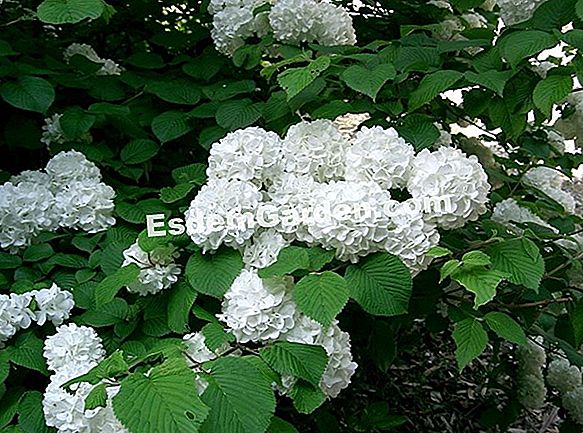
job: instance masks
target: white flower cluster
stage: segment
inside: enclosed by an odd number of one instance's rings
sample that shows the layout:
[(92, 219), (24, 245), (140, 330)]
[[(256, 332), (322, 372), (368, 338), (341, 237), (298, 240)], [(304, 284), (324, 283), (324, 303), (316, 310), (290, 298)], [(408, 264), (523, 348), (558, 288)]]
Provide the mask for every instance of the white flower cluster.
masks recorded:
[[(340, 391), (348, 386), (357, 366), (352, 360), (350, 336), (339, 328), (337, 322), (326, 328), (300, 312), (292, 299), (291, 292), (294, 286), (291, 277), (261, 279), (254, 269), (243, 269), (225, 295), (222, 307), (222, 312), (216, 316), (226, 323), (227, 330), (233, 334), (239, 343), (265, 343), (276, 340), (323, 346), (329, 358), (328, 365), (321, 380), (320, 387), (328, 397), (336, 397)], [(187, 353), (192, 360), (199, 362), (210, 360), (227, 349), (226, 347), (214, 353), (204, 347), (204, 337), (194, 334), (186, 337), (188, 348)], [(284, 391), (292, 386), (295, 379), (283, 376)]]
[(187, 364), (196, 374), (195, 382), (199, 396), (204, 392), (208, 385), (208, 382), (198, 374), (201, 373), (200, 364), (213, 360), (225, 353), (229, 349), (229, 345), (227, 343), (212, 352), (206, 345), (204, 335), (200, 332), (184, 335), (183, 340), (186, 347), (185, 357)]
[(502, 224), (504, 224), (511, 228), (515, 233), (522, 233), (522, 230), (510, 223), (533, 223), (555, 231), (557, 230), (541, 218), (532, 212), (530, 209), (520, 206), (516, 200), (512, 198), (508, 198), (496, 204), (493, 210), (492, 220)]
[(90, 45), (86, 44), (73, 43), (64, 51), (63, 56), (67, 62), (75, 55), (79, 55), (84, 57), (94, 63), (101, 64), (101, 68), (95, 73), (98, 75), (120, 75), (122, 71), (119, 65), (112, 60), (99, 57), (95, 51)]
[[(467, 156), (455, 148), (443, 147), (433, 151), (425, 150), (415, 155), (413, 147), (402, 139), (394, 129), (362, 127), (350, 141), (327, 119), (293, 125), (282, 140), (274, 134), (255, 127), (233, 132), (212, 146), (207, 173), (209, 181), (201, 189), (186, 212), (186, 229), (191, 239), (205, 251), (214, 251), (222, 244), (243, 250), (244, 260), (249, 267), (262, 268), (274, 262), (281, 248), (296, 240), (336, 251), (337, 259), (354, 261), (373, 252), (386, 251), (398, 255), (415, 273), (425, 269), (429, 263), (424, 254), (440, 240), (437, 228), (456, 229), (485, 213), (490, 188), (485, 172), (475, 156)], [(267, 206), (276, 210), (279, 218), (268, 231), (257, 227), (258, 213)], [(402, 203), (392, 199), (390, 189), (406, 189), (413, 198)], [(348, 212), (333, 212), (341, 207)], [(295, 213), (300, 219), (291, 217)]]
[[(345, 9), (325, 1), (311, 0), (211, 0), (208, 9), (213, 16), (213, 27), (211, 35), (218, 51), (231, 56), (236, 49), (243, 45), (245, 40), (255, 35), (261, 37), (273, 31), (275, 39), (282, 42), (298, 44), (304, 42), (315, 42), (326, 46), (345, 45), (353, 45), (357, 42), (351, 18)], [(271, 10), (255, 13), (256, 8), (271, 3), (275, 3)]]
[(481, 14), (474, 12), (469, 12), (460, 16), (451, 15), (440, 23), (439, 28), (435, 32), (435, 37), (445, 40), (468, 40), (460, 34), (465, 30), (470, 29), (487, 28), (487, 21)]
[(32, 238), (42, 231), (56, 231), (59, 227), (77, 229), (93, 233), (104, 230), (116, 223), (112, 215), (114, 207), (113, 199), (115, 195), (114, 190), (102, 182), (99, 169), (82, 154), (76, 151), (58, 153), (48, 163), (44, 171), (26, 171), (0, 186), (0, 247), (14, 251), (30, 244)]
[(519, 346), (516, 352), (518, 360), (518, 376), (517, 380), (518, 386), (518, 400), (526, 409), (539, 409), (544, 405), (547, 391), (544, 380), (543, 369), (546, 363), (546, 353), (544, 349), (534, 342), (530, 341), (525, 345)]
[(549, 385), (557, 389), (560, 394), (563, 406), (573, 420), (579, 424), (583, 424), (583, 385), (581, 368), (573, 365), (562, 355), (550, 363), (547, 370), (547, 381)]
[(177, 255), (173, 248), (162, 247), (156, 248), (152, 252), (147, 252), (142, 249), (137, 241), (126, 249), (123, 253), (124, 260), (122, 266), (126, 266), (130, 264), (135, 264), (141, 269), (137, 280), (126, 287), (130, 293), (135, 293), (141, 296), (145, 296), (151, 294), (155, 294), (169, 287), (176, 282), (181, 271), (180, 266), (174, 262)]
[(527, 171), (523, 177), (522, 182), (526, 185), (535, 188), (539, 190), (561, 205), (568, 213), (575, 213), (576, 204), (575, 200), (569, 192), (563, 190), (563, 183), (569, 178), (557, 170), (548, 167), (538, 166)]
[(558, 130), (565, 139), (574, 139), (578, 147), (583, 147), (583, 92), (579, 91), (575, 91), (567, 98), (567, 102), (574, 112), (567, 117), (562, 117), (554, 124), (554, 128)]
[(23, 294), (19, 294), (13, 293), (9, 295), (0, 294), (0, 346), (14, 335), (18, 330), (27, 328), (34, 322), (41, 326), (50, 321), (53, 325), (58, 326), (68, 319), (71, 311), (75, 304), (71, 293), (62, 289), (53, 283), (50, 288), (30, 291)]
[(54, 114), (50, 117), (44, 119), (45, 124), (42, 127), (42, 135), (40, 141), (48, 147), (53, 143), (58, 144), (63, 144), (66, 140), (65, 136), (60, 124), (60, 120), (63, 114)]
[(497, 4), (499, 5), (502, 20), (505, 25), (509, 26), (529, 20), (540, 5), (547, 0), (497, 0)]
[(48, 366), (54, 373), (51, 377), (43, 398), (43, 410), (47, 425), (56, 428), (59, 433), (128, 433), (113, 412), (111, 399), (119, 392), (119, 386), (107, 387), (107, 406), (89, 410), (85, 410), (85, 399), (95, 387), (88, 383), (72, 384), (70, 393), (61, 386), (68, 381), (86, 373), (104, 359), (105, 353), (101, 339), (93, 329), (88, 327), (71, 324), (59, 327), (56, 334), (50, 337), (45, 341), (44, 354)]

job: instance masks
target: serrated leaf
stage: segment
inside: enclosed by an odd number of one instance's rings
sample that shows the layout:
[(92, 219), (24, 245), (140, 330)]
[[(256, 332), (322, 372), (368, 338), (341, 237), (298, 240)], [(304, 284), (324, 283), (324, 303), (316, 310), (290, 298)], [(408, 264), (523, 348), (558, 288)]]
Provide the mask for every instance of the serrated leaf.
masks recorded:
[(505, 71), (501, 72), (499, 71), (489, 70), (481, 73), (475, 73), (471, 71), (467, 71), (464, 76), (469, 82), (480, 85), (496, 93), (500, 96), (502, 96), (507, 81), (512, 77), (513, 73), (512, 71)]
[(324, 349), (320, 346), (316, 346), (297, 343), (285, 342), (278, 342), (267, 347), (260, 349), (260, 354), (263, 360), (272, 368), (281, 375), (290, 375), (307, 381), (315, 386), (319, 386), (320, 381), (328, 362), (328, 358)]
[(199, 88), (195, 83), (185, 80), (161, 81), (147, 84), (146, 88), (149, 92), (153, 93), (161, 99), (168, 102), (187, 105), (194, 105), (201, 99), (201, 93)]
[(373, 315), (390, 316), (403, 314), (407, 312), (412, 289), (412, 279), (408, 269), (396, 256), (386, 253), (378, 253), (362, 259), (359, 264), (348, 266), (345, 277), (350, 290), (350, 296), (361, 305), (364, 310)]
[(295, 383), (288, 393), (288, 394), (292, 399), (295, 409), (300, 413), (307, 414), (311, 413), (323, 404), (326, 399), (325, 395), (319, 387), (320, 386), (315, 386), (308, 382), (300, 379)]
[(272, 419), (270, 424), (267, 430), (267, 433), (299, 433), (297, 429), (293, 425), (282, 419), (275, 416)]
[(185, 183), (181, 183), (173, 187), (165, 187), (160, 190), (160, 198), (162, 202), (167, 203), (173, 203), (178, 201), (188, 196), (192, 190), (196, 187), (194, 184)]
[(104, 278), (98, 285), (95, 292), (95, 298), (97, 307), (100, 307), (112, 301), (122, 287), (126, 286), (136, 281), (140, 273), (140, 268), (135, 264), (131, 264), (121, 268), (113, 274), (110, 275)]
[(575, 7), (576, 14), (579, 19), (583, 20), (583, 0), (578, 0)]
[(367, 95), (374, 101), (379, 91), (387, 81), (394, 79), (396, 75), (396, 71), (393, 65), (389, 63), (383, 63), (371, 69), (358, 65), (353, 65), (344, 70), (341, 76), (343, 80), (349, 87), (358, 92)]
[(52, 85), (44, 79), (37, 77), (27, 76), (23, 76), (14, 81), (5, 81), (0, 88), (0, 94), (3, 100), (9, 104), (19, 109), (43, 113), (51, 106), (55, 98), (55, 92)]
[(308, 66), (299, 68), (290, 68), (278, 75), (277, 79), (278, 83), (284, 90), (286, 92), (288, 101), (296, 96), (309, 86), (316, 78), (330, 66), (330, 58), (327, 56), (321, 56), (311, 62)]
[(271, 265), (258, 271), (259, 276), (263, 278), (278, 276), (282, 276), (290, 274), (297, 270), (310, 268), (310, 258), (308, 249), (296, 246), (288, 246), (280, 251), (277, 258), (277, 261)]
[(147, 375), (142, 372), (132, 374), (122, 381), (119, 392), (113, 399), (113, 407), (116, 417), (131, 431), (143, 433), (158, 433), (162, 432), (185, 433), (191, 433), (198, 430), (208, 415), (210, 409), (203, 403), (198, 395), (195, 383), (196, 374), (187, 367), (185, 360), (178, 358), (172, 358), (159, 366), (152, 368)]
[(193, 183), (197, 185), (201, 185), (205, 183), (206, 179), (206, 167), (204, 164), (196, 163), (185, 166), (177, 168), (172, 171), (172, 176), (177, 184), (184, 183)]
[(19, 256), (3, 252), (0, 252), (0, 269), (12, 269), (17, 268), (22, 265), (22, 260)]
[(423, 115), (415, 113), (407, 115), (404, 119), (402, 125), (398, 127), (398, 131), (403, 138), (414, 146), (417, 151), (430, 147), (439, 139), (440, 133), (433, 120)]
[(459, 260), (453, 259), (447, 262), (441, 267), (440, 272), (440, 282), (441, 282), (446, 278), (448, 277), (459, 268), (462, 264)]
[(222, 103), (216, 111), (216, 120), (218, 125), (228, 130), (234, 130), (246, 127), (253, 124), (255, 122), (261, 117), (261, 113), (256, 104), (255, 105), (251, 99), (244, 99), (240, 100), (235, 100)]
[(44, 342), (30, 331), (29, 331), (18, 336), (12, 345), (7, 348), (9, 358), (12, 363), (21, 366), (37, 371), (48, 376), (48, 372), (43, 354)]
[(171, 330), (177, 333), (184, 333), (188, 331), (188, 323), (190, 311), (196, 299), (197, 294), (194, 288), (184, 280), (179, 280), (171, 289), (169, 296), (167, 308), (168, 326)]
[(583, 343), (583, 299), (579, 299), (575, 304), (570, 314), (570, 320), (573, 330), (575, 342), (578, 347)]
[(482, 266), (463, 266), (458, 268), (451, 274), (451, 278), (459, 283), (475, 295), (474, 302), (474, 307), (476, 308), (489, 302), (496, 296), (496, 291), (499, 284), (506, 277), (505, 273), (495, 270), (489, 270)]
[(483, 252), (478, 250), (474, 250), (476, 251), (471, 251), (465, 254), (462, 258), (464, 265), (486, 266), (492, 264), (489, 256)]
[(509, 240), (493, 245), (487, 249), (487, 253), (491, 258), (494, 269), (508, 274), (508, 280), (513, 283), (523, 285), (528, 288), (538, 292), (539, 286), (545, 270), (544, 261), (537, 246), (530, 240), (525, 238)]
[(22, 397), (19, 402), (17, 411), (18, 413), (18, 426), (26, 433), (49, 433), (55, 431), (45, 425), (45, 421), (42, 404), (43, 396), (39, 391), (27, 391)]
[(533, 100), (536, 107), (543, 112), (546, 116), (550, 116), (553, 106), (563, 100), (571, 93), (573, 86), (573, 81), (571, 76), (563, 75), (549, 75), (538, 83), (535, 88), (533, 94)]
[(50, 24), (70, 24), (77, 23), (85, 19), (95, 19), (100, 17), (104, 9), (104, 2), (101, 0), (45, 0), (38, 6), (37, 13), (38, 18), (43, 22)]
[(186, 266), (185, 273), (186, 277), (189, 282), (198, 292), (221, 299), (240, 272), (243, 267), (243, 263), (240, 253), (235, 250), (226, 248), (218, 250), (215, 254), (210, 253), (204, 254), (199, 251), (192, 254)]
[(428, 75), (424, 77), (419, 86), (410, 96), (409, 105), (410, 111), (413, 111), (425, 104), (431, 101), (441, 93), (453, 87), (463, 76), (463, 74), (457, 71), (449, 70), (441, 70)]
[(500, 337), (517, 344), (522, 345), (527, 343), (527, 339), (524, 331), (517, 322), (505, 313), (497, 312), (489, 312), (484, 318), (487, 325)]
[(139, 164), (147, 161), (154, 157), (159, 152), (159, 145), (154, 141), (146, 139), (136, 139), (131, 141), (121, 149), (120, 157), (125, 164)]
[(457, 347), (455, 354), (460, 372), (473, 360), (483, 353), (488, 343), (488, 336), (481, 323), (477, 319), (468, 318), (455, 324), (453, 334), (452, 334)]
[(125, 300), (119, 298), (115, 298), (110, 302), (103, 305), (98, 308), (92, 308), (85, 312), (81, 317), (83, 323), (96, 327), (102, 327), (114, 325), (123, 322), (126, 318), (128, 314), (128, 306)]
[(263, 433), (268, 427), (274, 412), (276, 403), (271, 384), (267, 377), (252, 364), (243, 358), (225, 357), (212, 362), (210, 373), (207, 378), (209, 384), (201, 398), (210, 409), (210, 414), (201, 429), (201, 433)]
[(539, 30), (529, 30), (527, 31), (517, 31), (503, 37), (498, 41), (497, 46), (499, 46), (501, 55), (510, 63), (512, 67), (516, 67), (521, 61), (530, 57), (542, 51), (555, 45), (557, 41), (553, 35)]
[(426, 256), (431, 257), (437, 258), (444, 257), (451, 255), (453, 253), (447, 248), (438, 246), (434, 246), (436, 247), (432, 247), (428, 252), (427, 250)]
[(90, 392), (85, 399), (85, 410), (92, 410), (101, 407), (105, 407), (107, 403), (107, 397), (106, 384), (102, 383), (95, 386)]
[(328, 327), (345, 306), (349, 298), (349, 291), (346, 280), (342, 277), (334, 272), (327, 271), (320, 274), (311, 274), (304, 277), (297, 283), (293, 290), (293, 298), (301, 312), (320, 323), (325, 327)]
[(96, 119), (94, 115), (88, 114), (83, 110), (77, 107), (73, 107), (65, 111), (59, 120), (59, 124), (64, 134), (68, 138), (73, 139), (81, 137), (84, 134), (88, 132), (93, 125)]
[(24, 252), (23, 257), (24, 261), (32, 262), (36, 262), (51, 257), (54, 253), (54, 251), (50, 244), (38, 244), (29, 246)]
[(223, 326), (217, 323), (208, 323), (201, 329), (201, 333), (205, 336), (205, 344), (212, 352), (231, 342), (234, 341), (234, 336), (228, 333), (224, 330)]
[(174, 140), (186, 134), (191, 131), (193, 127), (187, 114), (179, 111), (167, 111), (154, 118), (151, 125), (154, 135), (163, 143)]

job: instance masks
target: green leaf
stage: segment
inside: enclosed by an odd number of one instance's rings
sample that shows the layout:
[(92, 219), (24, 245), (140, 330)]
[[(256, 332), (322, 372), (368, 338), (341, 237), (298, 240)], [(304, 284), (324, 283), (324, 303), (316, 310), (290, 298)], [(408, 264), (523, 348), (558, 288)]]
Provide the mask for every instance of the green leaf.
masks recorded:
[(474, 84), (477, 84), (496, 93), (500, 96), (502, 96), (507, 81), (512, 77), (513, 73), (512, 71), (505, 71), (501, 72), (499, 71), (491, 70), (479, 73), (475, 73), (471, 71), (467, 71), (464, 76), (468, 81)]
[(430, 249), (426, 254), (426, 256), (431, 257), (437, 258), (449, 256), (453, 253), (447, 248), (439, 246), (435, 246)]
[(234, 341), (234, 336), (228, 333), (224, 330), (223, 326), (217, 323), (208, 323), (201, 329), (201, 333), (205, 336), (205, 344), (211, 351), (215, 351), (225, 345)]
[(311, 246), (307, 251), (309, 256), (310, 264), (308, 269), (312, 271), (318, 271), (335, 258), (335, 252), (331, 250), (326, 250), (320, 247), (316, 246)]
[(396, 71), (393, 65), (388, 63), (384, 63), (379, 65), (372, 69), (366, 68), (359, 65), (353, 65), (347, 68), (342, 74), (342, 78), (350, 88), (360, 93), (362, 93), (370, 97), (374, 101), (379, 91), (388, 80), (394, 79), (396, 75)]
[(168, 327), (173, 331), (177, 333), (184, 333), (188, 331), (188, 325), (190, 310), (196, 299), (197, 294), (194, 288), (184, 280), (179, 280), (171, 289), (169, 296), (167, 308), (168, 314)]
[(492, 264), (489, 256), (483, 252), (478, 250), (474, 250), (476, 251), (471, 251), (465, 254), (462, 258), (464, 265), (486, 266)]
[(460, 372), (474, 359), (481, 355), (488, 343), (488, 336), (481, 323), (477, 319), (469, 318), (456, 323), (452, 334), (457, 347), (455, 354)]
[(86, 373), (70, 380), (63, 384), (64, 388), (69, 389), (71, 385), (85, 382), (94, 385), (98, 384), (102, 381), (108, 379), (113, 379), (127, 373), (129, 369), (129, 366), (125, 360), (123, 354), (120, 350), (116, 350), (116, 351), (92, 368)]
[(67, 109), (59, 120), (59, 123), (64, 134), (68, 138), (74, 139), (79, 137), (88, 132), (93, 125), (96, 119), (94, 115), (85, 113), (85, 111), (77, 107), (72, 107), (74, 108)]
[(104, 9), (104, 2), (101, 0), (45, 0), (37, 7), (37, 16), (43, 22), (50, 24), (70, 24), (77, 23), (85, 19), (95, 19), (100, 17)]
[(8, 353), (9, 358), (12, 363), (21, 366), (37, 371), (48, 376), (48, 372), (43, 354), (44, 342), (32, 332), (28, 331), (18, 336), (15, 340), (13, 344), (6, 349)]
[(578, 0), (578, 1), (575, 8), (577, 17), (582, 20), (583, 20), (583, 0)]
[(285, 91), (289, 100), (296, 96), (309, 86), (316, 78), (330, 66), (330, 58), (327, 56), (321, 56), (311, 62), (308, 66), (300, 68), (290, 68), (278, 75), (277, 80), (279, 84)]
[(55, 430), (46, 426), (44, 416), (42, 403), (43, 397), (42, 393), (38, 391), (27, 391), (22, 397), (19, 402), (17, 411), (18, 413), (18, 425), (25, 433), (49, 433)]
[(351, 297), (362, 306), (364, 310), (373, 315), (390, 316), (398, 315), (407, 313), (412, 289), (412, 279), (408, 269), (396, 256), (386, 253), (379, 253), (363, 258), (359, 264), (349, 266), (346, 272), (345, 277), (349, 287)]
[(580, 298), (575, 304), (571, 312), (570, 316), (570, 320), (572, 325), (574, 336), (575, 341), (577, 348), (583, 344), (583, 298)]
[(409, 105), (410, 111), (413, 111), (425, 104), (431, 101), (441, 93), (451, 88), (462, 78), (463, 74), (457, 71), (449, 70), (441, 70), (428, 75), (424, 77), (419, 86), (410, 96)]
[(4, 394), (0, 401), (0, 429), (8, 425), (16, 415), (20, 399), (23, 393), (22, 388), (11, 389), (11, 391)]
[(239, 100), (228, 101), (221, 104), (217, 110), (216, 115), (217, 124), (227, 130), (234, 130), (246, 127), (253, 124), (255, 122), (261, 117), (261, 113), (256, 104), (255, 105), (251, 99), (243, 99)]
[(154, 157), (159, 152), (159, 147), (157, 143), (151, 140), (145, 139), (136, 139), (131, 141), (121, 149), (120, 157), (125, 164), (139, 164), (147, 161)]
[(543, 112), (546, 116), (550, 116), (554, 104), (558, 103), (567, 97), (571, 93), (573, 86), (573, 81), (571, 76), (563, 75), (549, 75), (538, 83), (535, 88), (533, 94), (533, 100), (536, 107)]
[(119, 392), (113, 399), (113, 408), (116, 416), (129, 431), (144, 433), (158, 433), (162, 432), (185, 433), (197, 432), (208, 415), (210, 409), (200, 400), (195, 383), (196, 375), (187, 366), (185, 361), (181, 358), (173, 358), (154, 368), (146, 374), (138, 372), (132, 374), (122, 381)]
[(494, 269), (508, 274), (508, 280), (513, 283), (523, 285), (528, 288), (538, 292), (539, 286), (545, 270), (544, 261), (537, 246), (530, 240), (525, 238), (509, 240), (493, 245), (487, 249), (487, 253), (491, 258)]
[(163, 143), (174, 140), (190, 132), (193, 128), (190, 122), (188, 115), (185, 113), (177, 111), (167, 111), (154, 118), (151, 125), (154, 135)]
[(505, 313), (497, 312), (489, 312), (484, 318), (486, 323), (498, 336), (516, 344), (522, 345), (527, 343), (527, 339), (524, 331), (517, 322)]
[(218, 298), (222, 298), (240, 272), (243, 267), (243, 263), (240, 253), (235, 250), (226, 248), (218, 250), (215, 254), (210, 253), (204, 254), (198, 250), (191, 256), (186, 265), (185, 274), (189, 282), (198, 292)]
[(81, 317), (84, 323), (96, 327), (101, 327), (114, 325), (122, 322), (126, 319), (129, 310), (126, 301), (119, 298), (115, 298), (110, 302), (103, 305), (98, 308), (92, 308), (85, 312)]
[(305, 248), (296, 246), (288, 246), (280, 251), (277, 258), (277, 261), (271, 265), (258, 271), (258, 275), (263, 278), (288, 275), (297, 270), (306, 269), (310, 269), (310, 261), (309, 250)]
[(278, 342), (267, 347), (260, 349), (260, 354), (263, 360), (272, 368), (281, 375), (289, 375), (303, 379), (307, 381), (315, 386), (319, 386), (320, 381), (328, 362), (328, 358), (324, 349), (320, 346), (316, 346), (297, 343), (283, 342)]
[(440, 133), (433, 120), (427, 116), (415, 113), (406, 116), (403, 121), (402, 126), (398, 127), (398, 131), (403, 138), (414, 146), (417, 151), (430, 147), (435, 143), (440, 136)]
[(196, 186), (192, 184), (187, 183), (183, 183), (177, 185), (173, 187), (165, 187), (160, 190), (160, 198), (162, 202), (167, 203), (173, 203), (178, 201), (188, 196), (191, 192)]
[(299, 433), (297, 429), (293, 425), (282, 419), (275, 416), (272, 419), (270, 424), (267, 430), (267, 433)]
[(539, 30), (530, 30), (526, 31), (517, 31), (501, 38), (497, 44), (499, 46), (502, 57), (508, 61), (513, 68), (517, 66), (521, 61), (530, 57), (542, 51), (555, 45), (557, 41), (553, 35)]
[(275, 410), (276, 402), (269, 379), (258, 369), (244, 358), (224, 357), (211, 362), (210, 373), (206, 378), (209, 384), (201, 398), (211, 410), (209, 416), (202, 427), (201, 433), (264, 433), (268, 426)]
[(99, 407), (105, 407), (107, 403), (107, 397), (106, 384), (102, 383), (95, 386), (90, 392), (85, 399), (85, 410), (91, 410), (95, 409)]
[(197, 185), (203, 185), (206, 180), (206, 165), (197, 163), (177, 168), (172, 171), (172, 176), (177, 184), (184, 183), (193, 183)]
[(326, 399), (325, 395), (319, 387), (301, 379), (296, 382), (288, 393), (288, 395), (292, 398), (294, 406), (298, 412), (305, 414), (311, 413), (323, 404)]
[(24, 261), (32, 262), (36, 262), (51, 257), (54, 253), (54, 251), (50, 244), (38, 244), (29, 246), (24, 252), (23, 257)]
[(51, 106), (55, 98), (55, 92), (52, 85), (47, 81), (39, 77), (23, 76), (14, 81), (10, 81), (4, 82), (0, 88), (0, 94), (3, 100), (9, 104), (19, 109), (43, 113)]
[(495, 270), (489, 270), (482, 266), (463, 266), (457, 269), (451, 274), (451, 278), (461, 284), (469, 291), (475, 294), (474, 305), (475, 308), (488, 303), (496, 296), (496, 290), (500, 282), (507, 277), (505, 273)]
[(146, 86), (146, 90), (153, 93), (161, 99), (165, 101), (178, 104), (191, 105), (197, 104), (201, 97), (201, 93), (199, 88), (195, 83), (184, 80), (178, 80), (174, 81), (162, 81), (151, 83)]
[(241, 81), (218, 82), (203, 88), (203, 93), (212, 101), (225, 101), (239, 95), (252, 93), (257, 87), (255, 82), (251, 80), (239, 80)]
[(113, 274), (106, 277), (100, 282), (95, 291), (95, 298), (97, 307), (100, 307), (112, 301), (122, 287), (126, 286), (136, 281), (140, 273), (140, 268), (135, 264), (131, 264), (121, 268)]
[(349, 297), (349, 292), (346, 280), (334, 272), (326, 271), (321, 274), (311, 274), (304, 277), (297, 283), (293, 290), (293, 298), (301, 312), (320, 323), (325, 327), (329, 326), (335, 318), (342, 310), (348, 301)]
[(452, 275), (462, 264), (459, 260), (453, 259), (448, 261), (441, 267), (440, 272), (440, 282), (441, 282), (446, 278)]

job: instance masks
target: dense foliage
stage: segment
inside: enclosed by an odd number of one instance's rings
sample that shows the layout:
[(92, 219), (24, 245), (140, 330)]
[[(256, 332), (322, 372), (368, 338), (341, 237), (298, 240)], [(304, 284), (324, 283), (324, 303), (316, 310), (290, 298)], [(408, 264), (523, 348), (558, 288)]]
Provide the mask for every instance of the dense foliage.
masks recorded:
[[(582, 192), (569, 179), (583, 160), (578, 147), (583, 139), (583, 57), (583, 0), (510, 1), (454, 0), (394, 0), (324, 3), (313, 0), (168, 2), (160, 1), (46, 0), (39, 2), (5, 0), (0, 3), (0, 138), (3, 148), (0, 201), (0, 432), (178, 432), (263, 433), (416, 430), (422, 421), (393, 405), (391, 391), (400, 387), (390, 369), (405, 365), (427, 334), (453, 341), (460, 379), (476, 360), (486, 358), (483, 404), (471, 415), (490, 431), (505, 431), (524, 413), (552, 403), (561, 409), (561, 432), (579, 432), (583, 423), (583, 368)], [(454, 207), (444, 212), (420, 211), (389, 216), (277, 225), (268, 229), (210, 229), (196, 225), (197, 218), (256, 212), (265, 203), (288, 209), (338, 203), (403, 208), (413, 201), (448, 195)], [(154, 214), (165, 222), (166, 236), (149, 236), (145, 221)], [(355, 117), (333, 121), (348, 113), (360, 114), (354, 128), (339, 127)], [(185, 219), (186, 231), (170, 225), (171, 218)]]

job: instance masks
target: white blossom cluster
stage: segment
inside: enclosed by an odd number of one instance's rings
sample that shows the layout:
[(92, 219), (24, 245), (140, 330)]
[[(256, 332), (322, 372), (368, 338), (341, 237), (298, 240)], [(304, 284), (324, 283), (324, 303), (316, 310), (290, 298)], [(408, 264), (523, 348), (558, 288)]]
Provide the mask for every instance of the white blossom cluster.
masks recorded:
[(540, 408), (544, 405), (547, 391), (545, 384), (543, 372), (546, 362), (546, 353), (544, 349), (536, 343), (529, 340), (527, 344), (519, 346), (516, 352), (518, 360), (518, 375), (517, 379), (518, 387), (518, 400), (525, 408), (534, 410)]
[(500, 8), (500, 13), (503, 23), (507, 26), (509, 26), (529, 20), (540, 5), (547, 0), (497, 0), (497, 3)]
[[(345, 45), (353, 45), (357, 42), (351, 18), (345, 9), (325, 1), (312, 0), (211, 0), (208, 9), (213, 16), (213, 26), (211, 35), (218, 51), (231, 56), (236, 49), (243, 45), (247, 39), (255, 35), (261, 37), (272, 32), (276, 40), (288, 43), (299, 44), (303, 42), (315, 42), (326, 46)], [(270, 10), (257, 13), (255, 11), (259, 6), (266, 5), (273, 4)]]
[[(283, 139), (260, 128), (252, 127), (231, 133), (211, 147), (207, 176), (209, 180), (201, 189), (186, 212), (186, 230), (192, 240), (206, 252), (215, 250), (222, 244), (241, 250), (247, 267), (262, 268), (273, 263), (281, 249), (295, 240), (335, 251), (338, 259), (356, 262), (361, 257), (377, 251), (387, 251), (399, 256), (415, 274), (429, 266), (424, 254), (439, 242), (438, 228), (455, 229), (485, 213), (490, 187), (485, 172), (475, 156), (468, 156), (455, 148), (441, 147), (434, 151), (424, 150), (416, 156), (413, 148), (393, 129), (363, 127), (349, 139), (329, 120), (317, 120), (292, 125)], [(277, 211), (278, 220), (267, 230), (265, 226), (258, 227), (257, 217), (266, 206)], [(412, 198), (404, 202), (395, 201), (390, 194), (393, 189), (406, 189)], [(216, 226), (208, 221), (223, 222)], [(294, 212), (302, 218), (292, 218)], [(348, 212), (334, 212), (341, 208)]]
[(539, 166), (527, 171), (523, 177), (522, 182), (526, 185), (537, 189), (545, 194), (558, 203), (564, 208), (567, 213), (575, 213), (576, 204), (575, 200), (569, 192), (563, 190), (563, 185), (569, 178), (557, 170), (549, 167)]
[(186, 347), (185, 356), (187, 365), (196, 373), (195, 382), (198, 394), (201, 395), (206, 389), (209, 383), (199, 374), (202, 371), (200, 365), (208, 361), (213, 360), (222, 355), (229, 349), (229, 345), (227, 343), (212, 352), (206, 345), (204, 335), (200, 332), (184, 335), (183, 340)]
[(575, 91), (569, 96), (566, 101), (573, 111), (568, 117), (562, 117), (554, 124), (554, 128), (558, 130), (565, 139), (574, 139), (576, 143), (579, 147), (583, 147), (583, 92), (579, 91)]
[(126, 249), (123, 253), (124, 260), (121, 266), (126, 266), (130, 264), (135, 264), (140, 268), (140, 272), (136, 281), (127, 286), (127, 290), (131, 293), (135, 293), (141, 296), (158, 293), (163, 290), (168, 288), (177, 281), (181, 271), (180, 266), (175, 263), (175, 259), (177, 255), (173, 248), (162, 247), (156, 248), (152, 252), (147, 252), (142, 249), (137, 241)]
[(47, 164), (45, 171), (25, 171), (0, 186), (0, 248), (9, 249), (13, 252), (30, 244), (31, 239), (43, 231), (55, 231), (59, 228), (68, 228), (81, 230), (91, 233), (102, 231), (116, 223), (113, 214), (115, 192), (111, 187), (101, 182), (100, 170), (81, 153), (76, 151), (59, 152)]
[(48, 322), (56, 326), (62, 324), (69, 316), (71, 311), (75, 305), (72, 294), (68, 291), (62, 289), (53, 283), (50, 288), (30, 291), (22, 294), (13, 293), (9, 295), (0, 294), (0, 347), (18, 331), (27, 328), (34, 322), (41, 326)]
[(492, 220), (501, 224), (510, 225), (509, 227), (516, 233), (521, 233), (522, 231), (511, 223), (533, 223), (547, 228), (556, 231), (556, 229), (550, 225), (537, 215), (533, 213), (530, 209), (520, 206), (516, 200), (512, 198), (508, 198), (496, 204), (493, 210)]
[(79, 55), (84, 57), (94, 63), (101, 64), (101, 68), (95, 73), (98, 75), (120, 75), (122, 71), (119, 65), (110, 59), (104, 59), (98, 56), (94, 49), (90, 45), (86, 44), (73, 43), (65, 49), (63, 56), (67, 62), (75, 55)]
[(439, 28), (434, 33), (437, 38), (445, 40), (468, 40), (460, 34), (465, 30), (470, 29), (486, 28), (488, 24), (486, 19), (481, 14), (474, 12), (469, 12), (460, 16), (451, 15), (439, 24)]
[(42, 127), (42, 135), (40, 141), (48, 147), (53, 143), (57, 144), (61, 144), (66, 142), (66, 138), (61, 126), (60, 121), (62, 114), (57, 113), (44, 119), (45, 124)]
[(88, 383), (79, 383), (71, 385), (70, 391), (65, 390), (62, 385), (74, 378), (86, 373), (104, 359), (105, 353), (101, 339), (93, 329), (88, 327), (70, 324), (58, 327), (56, 334), (47, 338), (45, 342), (44, 353), (49, 369), (54, 372), (46, 389), (43, 398), (43, 408), (46, 424), (51, 427), (55, 427), (59, 433), (128, 433), (113, 412), (111, 399), (119, 392), (119, 386), (107, 387), (107, 406), (89, 410), (85, 410), (85, 399), (95, 387)]
[(583, 385), (581, 368), (571, 364), (562, 352), (559, 357), (555, 359), (549, 364), (546, 377), (549, 385), (558, 390), (561, 397), (562, 404), (564, 408), (569, 414), (572, 419), (579, 424), (583, 424)]

